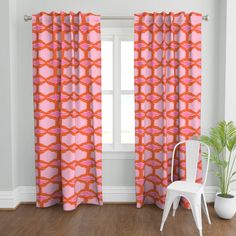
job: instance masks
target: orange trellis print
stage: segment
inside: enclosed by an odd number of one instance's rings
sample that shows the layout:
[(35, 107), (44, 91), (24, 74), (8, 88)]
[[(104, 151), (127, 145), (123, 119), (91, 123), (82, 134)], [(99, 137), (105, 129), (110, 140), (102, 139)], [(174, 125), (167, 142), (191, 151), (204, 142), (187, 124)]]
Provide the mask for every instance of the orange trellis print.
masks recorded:
[[(179, 141), (191, 138), (200, 134), (201, 85), (201, 25), (202, 15), (195, 13), (186, 14), (182, 12), (177, 14), (169, 13), (143, 13), (135, 15), (135, 107), (136, 129), (136, 189), (137, 207), (141, 207), (145, 203), (154, 203), (159, 207), (163, 208), (165, 200), (166, 188), (170, 182), (170, 177), (171, 157), (174, 145)], [(175, 163), (175, 179), (185, 179), (185, 165), (184, 148), (182, 147)], [(201, 165), (199, 161), (199, 168), (197, 181), (201, 181)]]
[(33, 57), (34, 101), (35, 132), (36, 140), (35, 146), (36, 156), (36, 169), (37, 203), (37, 207), (46, 207), (63, 201), (64, 210), (73, 210), (81, 203), (102, 204), (101, 153), (102, 148), (101, 135), (101, 76), (100, 35), (100, 17), (92, 14), (74, 13), (40, 13), (33, 16)]

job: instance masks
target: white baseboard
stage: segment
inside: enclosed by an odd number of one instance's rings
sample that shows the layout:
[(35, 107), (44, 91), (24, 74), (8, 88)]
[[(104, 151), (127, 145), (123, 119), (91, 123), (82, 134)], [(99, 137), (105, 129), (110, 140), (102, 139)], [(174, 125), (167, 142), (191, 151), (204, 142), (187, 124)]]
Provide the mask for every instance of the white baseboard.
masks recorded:
[[(10, 191), (0, 191), (0, 209), (13, 209), (17, 207), (20, 203), (29, 202), (35, 202), (36, 196), (36, 190), (35, 186), (20, 186), (15, 189), (16, 190)], [(103, 199), (106, 204), (106, 202), (113, 203), (122, 203), (126, 202), (131, 203), (135, 203), (136, 200), (135, 195), (135, 187), (133, 186), (104, 186), (103, 189)], [(216, 186), (206, 186), (205, 189), (205, 194), (207, 202), (214, 202), (215, 198), (215, 195), (218, 189)]]
[(20, 203), (29, 202), (35, 202), (36, 196), (36, 187), (34, 186), (20, 186), (15, 189), (16, 190), (10, 191), (0, 191), (0, 209), (13, 209), (17, 207)]
[(219, 189), (217, 186), (205, 186), (204, 190), (204, 194), (207, 202), (210, 203), (215, 201), (215, 196)]
[(0, 191), (0, 208), (5, 209), (13, 209), (18, 205), (15, 198), (15, 191)]
[(103, 189), (103, 200), (105, 203), (108, 202), (120, 202), (118, 203), (127, 202), (136, 202), (135, 191), (135, 187), (133, 186), (104, 186)]
[[(135, 191), (135, 187), (133, 186), (104, 186), (103, 189), (103, 201), (106, 202), (130, 202), (136, 202)], [(218, 190), (218, 187), (216, 186), (206, 186), (204, 191), (206, 199), (207, 202), (210, 203), (215, 201), (215, 195)]]
[(17, 189), (17, 199), (19, 203), (30, 202), (36, 202), (36, 187), (34, 186), (19, 186)]

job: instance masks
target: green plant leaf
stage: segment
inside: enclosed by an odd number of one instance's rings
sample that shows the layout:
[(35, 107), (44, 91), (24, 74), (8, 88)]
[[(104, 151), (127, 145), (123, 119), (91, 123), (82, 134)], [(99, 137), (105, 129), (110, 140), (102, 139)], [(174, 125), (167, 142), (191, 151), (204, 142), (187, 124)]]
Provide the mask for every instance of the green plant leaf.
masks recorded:
[(208, 153), (204, 152), (202, 152), (202, 156), (206, 158), (208, 157)]
[(215, 175), (220, 178), (223, 176), (219, 173), (221, 172), (216, 172)]
[[(211, 152), (210, 157), (210, 161), (217, 166), (218, 170), (215, 174), (219, 178), (221, 193), (227, 194), (230, 181), (234, 181), (236, 180), (231, 178), (236, 175), (236, 171), (231, 174), (230, 166), (236, 159), (236, 157), (233, 158), (232, 153), (235, 148), (236, 151), (236, 126), (232, 121), (228, 122), (224, 121), (219, 121), (216, 126), (210, 129), (209, 135), (203, 135), (198, 139), (210, 147)], [(227, 148), (231, 154), (230, 160), (227, 160), (226, 156), (226, 152)], [(207, 153), (203, 151), (202, 156), (207, 158)]]
[(226, 128), (226, 139), (227, 147), (229, 151), (232, 151), (235, 146), (236, 142), (236, 127), (232, 121), (231, 121), (227, 123)]
[(229, 151), (231, 151), (236, 148), (236, 135), (233, 136), (228, 138), (230, 139), (227, 140), (227, 147)]
[(234, 171), (231, 175), (232, 178), (235, 174), (236, 176), (236, 171)]

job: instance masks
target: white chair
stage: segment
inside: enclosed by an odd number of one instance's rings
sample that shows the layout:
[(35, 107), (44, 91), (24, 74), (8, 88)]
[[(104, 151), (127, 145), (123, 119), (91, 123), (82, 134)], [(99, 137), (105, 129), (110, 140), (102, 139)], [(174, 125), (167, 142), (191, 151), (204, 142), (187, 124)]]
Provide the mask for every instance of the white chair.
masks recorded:
[[(185, 198), (189, 201), (192, 211), (195, 222), (201, 236), (202, 236), (202, 226), (201, 209), (201, 205), (206, 215), (209, 225), (211, 223), (206, 202), (204, 194), (204, 186), (206, 182), (209, 164), (210, 155), (210, 151), (209, 147), (205, 144), (199, 141), (195, 140), (190, 140), (186, 141), (182, 141), (175, 145), (172, 156), (171, 179), (171, 184), (167, 188), (166, 202), (165, 203), (160, 230), (162, 231), (169, 212), (173, 203), (173, 216), (175, 216), (176, 209), (178, 208), (179, 202), (181, 197)], [(173, 174), (174, 160), (176, 148), (181, 144), (186, 144), (186, 181), (173, 181)], [(196, 180), (197, 168), (199, 157), (199, 153), (201, 144), (207, 148), (208, 156), (207, 161), (206, 172), (204, 178), (203, 184), (196, 183), (195, 180)]]

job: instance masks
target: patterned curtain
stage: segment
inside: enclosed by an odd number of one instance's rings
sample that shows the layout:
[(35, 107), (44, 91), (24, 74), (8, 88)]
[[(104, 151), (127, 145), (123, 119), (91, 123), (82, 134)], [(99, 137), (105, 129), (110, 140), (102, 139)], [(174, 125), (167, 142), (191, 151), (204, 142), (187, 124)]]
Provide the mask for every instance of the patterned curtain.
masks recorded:
[(33, 32), (33, 65), (34, 99), (35, 137), (36, 167), (37, 207), (47, 207), (62, 201), (64, 210), (74, 210), (79, 203), (102, 204), (101, 155), (102, 146), (101, 137), (101, 67), (100, 44), (100, 17), (92, 14), (74, 13), (47, 13), (43, 12), (33, 16), (32, 26)]
[[(186, 14), (182, 12), (177, 14), (169, 13), (143, 13), (135, 15), (135, 108), (136, 130), (136, 168), (136, 189), (137, 207), (141, 207), (145, 203), (155, 203), (158, 207), (163, 208), (165, 200), (166, 188), (170, 182), (170, 176), (171, 158), (174, 145), (181, 140), (189, 139), (200, 134), (201, 85), (201, 27), (202, 15), (195, 13)], [(185, 179), (185, 163), (184, 148), (181, 148), (176, 158), (174, 171), (175, 175), (175, 179)], [(201, 181), (201, 163), (199, 160), (198, 176), (197, 181)]]

